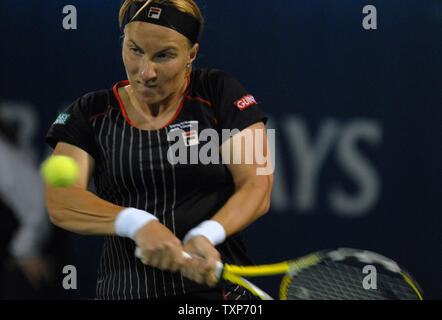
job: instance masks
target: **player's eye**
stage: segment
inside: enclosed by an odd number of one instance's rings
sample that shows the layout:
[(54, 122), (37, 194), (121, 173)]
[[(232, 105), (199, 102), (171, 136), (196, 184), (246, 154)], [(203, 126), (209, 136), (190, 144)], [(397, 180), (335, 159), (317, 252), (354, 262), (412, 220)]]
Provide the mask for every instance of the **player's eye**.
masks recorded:
[(157, 55), (159, 56), (158, 57), (161, 59), (167, 59), (172, 57), (173, 56), (167, 53), (161, 53)]
[(138, 54), (142, 54), (142, 52), (139, 48), (135, 47), (130, 47), (130, 50), (135, 53)]

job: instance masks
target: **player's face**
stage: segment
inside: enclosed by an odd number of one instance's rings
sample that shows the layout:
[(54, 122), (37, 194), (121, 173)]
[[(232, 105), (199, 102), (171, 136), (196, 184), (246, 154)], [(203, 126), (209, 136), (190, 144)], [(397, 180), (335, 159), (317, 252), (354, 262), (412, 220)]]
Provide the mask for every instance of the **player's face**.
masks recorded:
[(143, 22), (132, 22), (126, 26), (123, 47), (123, 59), (129, 81), (134, 91), (137, 98), (141, 102), (149, 104), (161, 103), (176, 93), (181, 91), (185, 88), (187, 81), (186, 64), (190, 62), (195, 58), (198, 47), (198, 43), (191, 49), (186, 37), (172, 29), (157, 25)]

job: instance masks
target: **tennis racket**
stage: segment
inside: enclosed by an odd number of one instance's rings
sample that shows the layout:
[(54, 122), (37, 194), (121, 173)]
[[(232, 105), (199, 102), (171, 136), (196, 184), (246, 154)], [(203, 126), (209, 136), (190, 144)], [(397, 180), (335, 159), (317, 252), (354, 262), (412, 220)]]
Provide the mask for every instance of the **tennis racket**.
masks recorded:
[[(377, 253), (371, 251), (347, 248), (338, 248), (340, 249), (318, 251), (299, 258), (274, 264), (250, 266), (240, 266), (218, 263), (214, 271), (218, 279), (222, 278), (245, 288), (263, 300), (274, 300), (271, 296), (243, 277), (250, 277), (276, 275), (284, 274), (280, 288), (280, 300), (422, 300), (422, 294), (419, 286), (409, 273), (402, 268), (394, 261)], [(135, 254), (138, 258), (142, 257), (141, 250), (137, 248)], [(188, 258), (193, 258), (187, 253), (182, 253)]]

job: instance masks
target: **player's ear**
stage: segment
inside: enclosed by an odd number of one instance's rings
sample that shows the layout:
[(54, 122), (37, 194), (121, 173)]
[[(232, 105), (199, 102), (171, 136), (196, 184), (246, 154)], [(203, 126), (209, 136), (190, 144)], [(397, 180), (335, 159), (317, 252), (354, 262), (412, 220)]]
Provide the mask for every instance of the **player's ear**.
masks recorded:
[(196, 59), (199, 48), (199, 44), (197, 43), (195, 43), (189, 50), (189, 63), (192, 64), (195, 59)]

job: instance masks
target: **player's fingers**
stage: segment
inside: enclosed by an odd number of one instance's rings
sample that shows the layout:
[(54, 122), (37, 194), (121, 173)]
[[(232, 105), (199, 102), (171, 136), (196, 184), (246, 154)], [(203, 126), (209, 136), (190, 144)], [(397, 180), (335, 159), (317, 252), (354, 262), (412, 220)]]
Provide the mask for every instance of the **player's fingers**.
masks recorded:
[(213, 270), (211, 271), (206, 273), (205, 280), (206, 283), (211, 287), (215, 286), (218, 282), (219, 281), (215, 275), (215, 274)]
[(149, 256), (149, 265), (154, 266), (152, 267), (160, 268), (160, 264), (162, 260), (162, 256), (161, 252), (155, 251), (157, 252), (152, 252)]
[(166, 248), (162, 248), (164, 249), (152, 250), (144, 251), (141, 259), (142, 263), (154, 267), (158, 268), (162, 270), (167, 270), (176, 271), (179, 269), (180, 263), (177, 263), (174, 259), (175, 256), (170, 249)]
[(159, 253), (160, 258), (158, 262), (158, 268), (162, 270), (170, 270), (175, 256), (172, 249), (171, 248), (167, 248), (163, 250), (162, 250), (160, 254)]
[(212, 251), (214, 252), (209, 252), (211, 253), (207, 255), (202, 267), (203, 268), (205, 269), (207, 273), (211, 272), (211, 271), (215, 270), (217, 263), (218, 262), (220, 261), (220, 257), (219, 253), (215, 250)]
[(186, 272), (186, 277), (198, 283), (198, 284), (202, 284), (206, 281), (204, 281), (204, 276), (198, 271), (192, 268)]
[(215, 271), (217, 263), (220, 262), (220, 256), (218, 252), (217, 251), (213, 251), (211, 255), (209, 255), (206, 261), (205, 268), (205, 282), (210, 286), (214, 286), (218, 281), (214, 271)]
[(171, 246), (165, 251), (165, 255), (168, 256), (164, 259), (168, 260), (168, 263), (167, 268), (173, 272), (177, 271), (183, 267), (187, 264), (187, 260), (183, 255), (182, 247), (180, 246)]
[(182, 258), (178, 257), (174, 257), (174, 259), (172, 259), (169, 265), (169, 270), (176, 272), (180, 270), (180, 269), (184, 267), (185, 263)]
[(182, 253), (182, 247), (174, 245), (175, 244), (170, 244), (161, 251), (161, 259), (159, 262), (159, 268), (163, 270), (168, 270), (175, 271), (177, 270), (185, 264), (185, 259)]
[(146, 265), (149, 265), (150, 263), (149, 259), (147, 257), (143, 256), (141, 259), (141, 262)]
[(143, 264), (153, 266), (157, 266), (158, 260), (159, 260), (158, 256), (158, 252), (154, 250), (150, 250), (146, 249), (142, 250), (140, 248), (141, 252), (141, 256), (140, 259)]
[(214, 263), (206, 262), (203, 267), (203, 268), (200, 269), (200, 274), (203, 275), (204, 279), (203, 278), (204, 283), (205, 283), (210, 286), (213, 286), (219, 281), (215, 275), (214, 271), (215, 269)]
[(142, 263), (146, 265), (150, 264), (150, 261), (149, 256), (148, 256), (143, 253), (141, 253), (141, 257), (138, 257)]
[(182, 268), (181, 269), (182, 274), (187, 278), (188, 278), (200, 284), (204, 284), (204, 274), (200, 272), (202, 271), (200, 267), (199, 266), (201, 262), (200, 259), (196, 258), (191, 258), (193, 259), (186, 259), (187, 261), (186, 265)]

